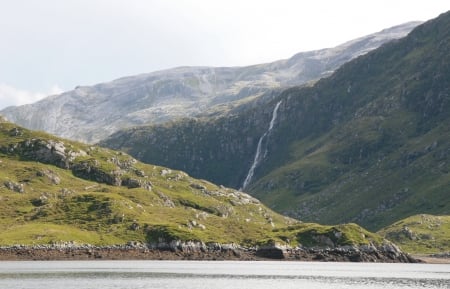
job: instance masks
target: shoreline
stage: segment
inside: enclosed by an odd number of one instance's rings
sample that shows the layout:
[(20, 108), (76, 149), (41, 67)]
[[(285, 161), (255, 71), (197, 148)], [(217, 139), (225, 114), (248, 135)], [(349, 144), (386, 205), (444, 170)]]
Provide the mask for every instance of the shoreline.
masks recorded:
[(410, 255), (415, 259), (419, 260), (423, 263), (430, 264), (450, 264), (450, 257), (438, 257), (433, 254), (431, 255), (426, 255), (412, 254), (414, 255)]
[(151, 248), (144, 246), (135, 247), (127, 246), (93, 247), (95, 246), (75, 247), (41, 247), (14, 246), (10, 247), (0, 247), (0, 261), (50, 261), (73, 260), (182, 260), (221, 261), (225, 260), (238, 261), (261, 261), (265, 260), (294, 261), (350, 262), (402, 263), (428, 263), (429, 259), (418, 258), (399, 252), (362, 251), (339, 248), (330, 249), (304, 248), (289, 249), (274, 247), (269, 247), (257, 249), (237, 248), (203, 248), (199, 249), (193, 248)]

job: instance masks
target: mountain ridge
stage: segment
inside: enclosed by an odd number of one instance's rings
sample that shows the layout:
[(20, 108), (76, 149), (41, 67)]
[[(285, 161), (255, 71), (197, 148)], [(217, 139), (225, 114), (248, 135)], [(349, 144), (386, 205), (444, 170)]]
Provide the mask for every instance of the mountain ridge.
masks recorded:
[(10, 120), (31, 129), (42, 130), (64, 137), (94, 143), (123, 128), (151, 123), (159, 123), (183, 117), (193, 116), (210, 111), (221, 114), (259, 97), (264, 104), (275, 96), (268, 91), (273, 89), (305, 83), (327, 75), (347, 61), (377, 47), (390, 40), (402, 37), (418, 24), (418, 22), (410, 22), (405, 24), (386, 29), (377, 33), (362, 37), (333, 48), (296, 54), (289, 59), (244, 67), (182, 67), (122, 78), (113, 81), (92, 86), (77, 86), (74, 90), (58, 95), (51, 96), (34, 104), (7, 108), (0, 112)]

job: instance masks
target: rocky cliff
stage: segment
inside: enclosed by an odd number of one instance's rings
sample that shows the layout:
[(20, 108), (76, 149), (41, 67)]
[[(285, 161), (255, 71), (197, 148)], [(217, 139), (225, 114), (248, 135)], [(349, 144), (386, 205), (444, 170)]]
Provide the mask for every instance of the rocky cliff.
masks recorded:
[(299, 85), (328, 75), (342, 64), (391, 40), (404, 36), (419, 23), (413, 22), (388, 29), (349, 42), (334, 48), (297, 54), (289, 59), (245, 67), (183, 67), (123, 78), (107, 83), (90, 86), (80, 86), (71, 91), (52, 96), (33, 104), (7, 108), (0, 112), (11, 121), (31, 129), (42, 130), (64, 137), (94, 143), (120, 129), (144, 124), (165, 122), (174, 119), (202, 114), (222, 114), (263, 95), (261, 102), (265, 103), (273, 99), (274, 95), (270, 90), (293, 85)]

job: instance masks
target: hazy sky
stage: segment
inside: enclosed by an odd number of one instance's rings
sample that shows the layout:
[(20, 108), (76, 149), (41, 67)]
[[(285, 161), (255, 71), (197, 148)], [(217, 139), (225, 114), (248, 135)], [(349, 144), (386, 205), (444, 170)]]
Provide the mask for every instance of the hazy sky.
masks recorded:
[(115, 79), (120, 77), (180, 66), (237, 66), (268, 62), (289, 57), (298, 52), (335, 46), (349, 40), (409, 21), (431, 19), (450, 9), (450, 0), (338, 0), (100, 0), (0, 0), (0, 109), (6, 106), (33, 102), (47, 95), (72, 89), (77, 85), (90, 85)]

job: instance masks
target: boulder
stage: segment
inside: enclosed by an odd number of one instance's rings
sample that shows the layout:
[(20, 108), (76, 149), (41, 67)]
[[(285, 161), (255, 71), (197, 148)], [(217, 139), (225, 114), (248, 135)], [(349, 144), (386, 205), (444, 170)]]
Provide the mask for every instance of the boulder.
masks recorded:
[(16, 183), (11, 181), (5, 181), (4, 184), (5, 187), (15, 192), (21, 193), (25, 193), (24, 184), (20, 183)]
[(39, 171), (35, 174), (40, 177), (45, 177), (49, 180), (54, 184), (56, 185), (60, 184), (61, 181), (59, 177), (56, 173), (51, 170), (47, 169), (46, 169)]

